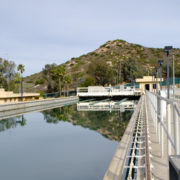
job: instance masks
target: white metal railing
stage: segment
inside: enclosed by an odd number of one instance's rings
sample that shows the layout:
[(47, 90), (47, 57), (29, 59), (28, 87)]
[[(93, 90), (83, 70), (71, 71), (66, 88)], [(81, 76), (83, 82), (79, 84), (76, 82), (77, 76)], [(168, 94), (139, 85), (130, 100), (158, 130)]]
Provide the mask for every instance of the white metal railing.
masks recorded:
[(174, 94), (172, 89), (170, 92), (170, 96), (172, 100), (173, 98), (176, 102), (180, 103), (180, 88), (175, 88), (174, 90)]
[[(157, 134), (158, 134), (159, 142), (161, 145), (161, 155), (163, 158), (164, 154), (164, 143), (165, 141), (164, 137), (167, 137), (167, 147), (168, 155), (177, 154), (175, 155), (180, 154), (180, 135), (179, 131), (180, 127), (180, 112), (178, 108), (177, 104), (174, 100), (163, 97), (159, 94), (155, 94), (148, 91), (146, 91), (146, 95), (147, 101), (148, 102), (151, 114)], [(171, 151), (173, 148), (174, 152)]]
[(134, 86), (127, 87), (123, 86), (117, 87), (119, 88), (111, 86), (107, 87), (99, 86), (90, 86), (88, 87), (79, 87), (77, 88), (77, 92), (116, 92), (125, 91), (123, 90), (127, 91), (131, 91), (135, 90)]
[(134, 88), (136, 87), (126, 87), (122, 85), (123, 86), (116, 87), (108, 86), (110, 87), (97, 86), (81, 87), (77, 88), (77, 96), (101, 96), (99, 95), (105, 96), (122, 95), (141, 95), (143, 92), (136, 89)]

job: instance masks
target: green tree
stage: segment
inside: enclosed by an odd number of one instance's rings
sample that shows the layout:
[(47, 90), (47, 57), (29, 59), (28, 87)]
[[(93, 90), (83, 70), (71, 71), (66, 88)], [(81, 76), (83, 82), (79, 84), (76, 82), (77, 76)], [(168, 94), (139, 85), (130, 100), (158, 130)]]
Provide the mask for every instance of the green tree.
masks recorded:
[(9, 61), (5, 59), (0, 58), (0, 86), (4, 88), (6, 90), (13, 90), (14, 86), (14, 79), (13, 81), (14, 77), (16, 64), (12, 61)]
[(89, 70), (87, 71), (91, 72), (91, 73), (94, 77), (96, 81), (97, 86), (98, 85), (102, 85), (103, 86), (110, 83), (111, 85), (113, 82), (113, 71), (112, 67), (107, 64), (106, 62), (102, 61), (103, 62), (98, 62), (94, 64), (92, 64), (89, 66)]
[(54, 70), (53, 72), (55, 77), (58, 78), (59, 90), (59, 94), (61, 97), (61, 89), (64, 77), (66, 73), (66, 70), (64, 65), (60, 65), (62, 66), (57, 66)]
[(67, 95), (68, 97), (69, 85), (72, 84), (72, 79), (71, 75), (66, 75), (64, 78), (64, 84), (66, 85)]
[(94, 86), (95, 84), (95, 78), (93, 77), (87, 77), (85, 81), (83, 81), (85, 82), (81, 84), (81, 88), (82, 87)]
[(16, 72), (14, 75), (14, 80), (16, 84), (16, 90), (19, 94), (21, 90), (20, 87), (21, 78), (20, 73)]
[(23, 64), (19, 64), (17, 68), (18, 72), (19, 70), (21, 74), (22, 75), (25, 70), (24, 65)]
[(50, 93), (57, 91), (58, 87), (57, 89), (56, 87), (55, 83), (56, 85), (54, 78), (56, 78), (54, 74), (54, 71), (57, 66), (54, 62), (53, 64), (46, 64), (42, 71), (42, 75), (43, 79), (47, 82), (47, 92)]
[(124, 81), (129, 81), (129, 77), (130, 78), (134, 79), (136, 77), (136, 73), (138, 68), (137, 69), (137, 64), (135, 60), (130, 58), (126, 60), (125, 59), (122, 70), (123, 72), (123, 77)]
[(23, 101), (23, 79), (22, 75), (25, 70), (24, 65), (20, 64), (19, 64), (17, 68), (18, 72), (19, 70), (21, 74), (21, 101)]

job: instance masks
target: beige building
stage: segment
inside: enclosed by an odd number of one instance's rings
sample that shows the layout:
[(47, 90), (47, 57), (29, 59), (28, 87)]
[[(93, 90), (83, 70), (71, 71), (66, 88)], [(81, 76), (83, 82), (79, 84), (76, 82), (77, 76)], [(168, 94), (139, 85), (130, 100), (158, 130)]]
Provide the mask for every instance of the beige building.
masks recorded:
[[(21, 94), (17, 93), (13, 93), (12, 91), (6, 91), (2, 88), (0, 88), (0, 104), (9, 103), (20, 102), (21, 100)], [(39, 99), (40, 94), (38, 93), (23, 93), (23, 101), (30, 101), (35, 99)]]
[[(139, 89), (143, 91), (148, 90), (152, 92), (156, 90), (156, 85), (159, 90), (160, 88), (160, 78), (156, 78), (155, 80), (154, 76), (143, 76), (143, 78), (140, 78), (136, 79), (136, 82), (139, 83)], [(163, 82), (163, 77), (162, 80)]]

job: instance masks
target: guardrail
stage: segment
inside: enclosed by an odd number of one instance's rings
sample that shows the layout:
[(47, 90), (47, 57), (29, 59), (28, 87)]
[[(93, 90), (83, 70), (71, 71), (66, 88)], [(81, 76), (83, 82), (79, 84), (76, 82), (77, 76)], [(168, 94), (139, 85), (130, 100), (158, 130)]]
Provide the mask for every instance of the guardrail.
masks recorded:
[[(165, 98), (161, 96), (158, 94), (151, 93), (148, 91), (146, 91), (146, 95), (147, 101), (149, 105), (150, 110), (154, 124), (156, 131), (157, 135), (158, 133), (159, 142), (161, 145), (161, 155), (163, 158), (164, 154), (164, 144), (165, 140), (164, 137), (168, 137), (167, 138), (168, 155), (176, 154), (174, 155), (180, 154), (180, 131), (179, 133), (180, 125), (180, 113), (176, 102), (170, 99)], [(166, 136), (163, 136), (165, 132)], [(174, 152), (171, 151), (173, 150)]]

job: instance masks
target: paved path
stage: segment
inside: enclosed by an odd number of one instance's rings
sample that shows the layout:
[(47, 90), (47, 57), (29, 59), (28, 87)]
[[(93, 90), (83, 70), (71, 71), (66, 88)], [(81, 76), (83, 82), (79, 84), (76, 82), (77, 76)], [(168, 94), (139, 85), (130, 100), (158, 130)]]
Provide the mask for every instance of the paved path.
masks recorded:
[[(130, 145), (130, 141), (132, 137), (132, 133), (134, 130), (138, 112), (146, 110), (146, 114), (145, 118), (147, 123), (144, 127), (145, 132), (147, 127), (147, 133), (149, 135), (144, 137), (148, 137), (148, 144), (146, 140), (146, 145), (148, 145), (149, 149), (150, 159), (149, 157), (150, 165), (150, 178), (145, 177), (148, 179), (161, 180), (168, 180), (169, 178), (169, 166), (167, 148), (167, 136), (164, 132), (164, 152), (163, 150), (164, 155), (162, 157), (161, 154), (161, 144), (159, 143), (159, 139), (157, 134), (156, 133), (155, 125), (153, 119), (152, 120), (153, 115), (150, 110), (149, 103), (148, 105), (147, 100), (145, 97), (145, 104), (140, 105), (143, 101), (139, 102), (139, 107), (140, 108), (136, 108), (134, 113), (130, 121), (123, 137), (113, 158), (108, 170), (107, 171), (104, 177), (104, 180), (118, 180), (122, 179), (122, 173), (125, 166), (125, 160), (128, 154), (128, 149)], [(173, 133), (174, 122), (171, 122), (171, 129), (172, 139), (174, 131)], [(148, 173), (147, 168), (147, 163), (145, 163), (145, 171), (146, 177)], [(166, 126), (166, 117), (164, 117), (163, 122), (164, 122)], [(137, 168), (137, 176), (139, 171), (142, 171), (140, 167), (138, 170)], [(139, 175), (137, 179), (144, 179), (144, 177), (139, 178)], [(171, 154), (174, 154), (173, 150), (171, 150)], [(179, 128), (180, 126), (180, 120), (179, 122)], [(133, 166), (136, 167), (135, 163)], [(148, 162), (147, 159), (146, 162)], [(146, 151), (147, 153), (147, 148)]]
[(150, 157), (151, 165), (151, 171), (152, 177), (153, 179), (162, 180), (168, 180), (169, 178), (169, 173), (168, 175), (169, 170), (168, 167), (167, 150), (167, 143), (165, 140), (164, 149), (164, 157), (161, 157), (161, 148), (160, 144), (158, 140), (158, 137), (155, 130), (154, 123), (152, 119), (151, 114), (149, 108), (149, 107), (146, 103), (147, 109), (147, 116), (148, 122), (149, 138), (150, 144), (149, 142), (150, 149), (151, 159)]

